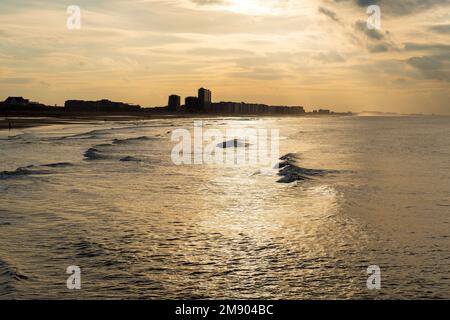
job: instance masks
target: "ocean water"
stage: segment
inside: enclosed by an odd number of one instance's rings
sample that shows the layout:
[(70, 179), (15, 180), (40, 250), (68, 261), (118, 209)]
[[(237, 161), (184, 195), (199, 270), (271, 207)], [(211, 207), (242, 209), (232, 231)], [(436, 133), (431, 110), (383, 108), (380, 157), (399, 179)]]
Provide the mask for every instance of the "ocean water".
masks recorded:
[[(0, 132), (0, 299), (97, 299), (101, 298), (138, 299), (233, 299), (250, 298), (273, 299), (417, 299), (450, 298), (450, 117), (305, 117), (301, 118), (226, 118), (204, 119), (205, 128), (261, 128), (278, 129), (280, 133), (280, 154), (296, 153), (297, 163), (306, 168), (327, 170), (326, 174), (293, 183), (276, 183), (280, 177), (273, 174), (259, 174), (258, 165), (174, 165), (171, 159), (172, 131), (179, 128), (193, 129), (193, 119), (174, 119), (51, 126)], [(66, 267), (73, 265), (80, 266), (82, 289), (68, 291)], [(377, 265), (381, 270), (381, 290), (367, 289), (367, 267)]]

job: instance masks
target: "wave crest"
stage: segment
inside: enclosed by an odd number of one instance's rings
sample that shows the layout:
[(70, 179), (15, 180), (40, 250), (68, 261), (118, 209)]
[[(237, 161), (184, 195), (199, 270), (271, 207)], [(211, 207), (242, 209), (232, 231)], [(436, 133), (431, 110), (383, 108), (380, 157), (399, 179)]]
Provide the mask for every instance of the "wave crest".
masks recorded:
[(278, 175), (282, 177), (276, 182), (281, 183), (290, 183), (298, 181), (310, 180), (314, 177), (323, 176), (330, 173), (335, 173), (338, 171), (332, 170), (314, 169), (304, 168), (297, 165), (297, 161), (299, 158), (299, 153), (290, 153), (281, 157), (280, 160), (283, 160), (278, 165), (279, 170)]

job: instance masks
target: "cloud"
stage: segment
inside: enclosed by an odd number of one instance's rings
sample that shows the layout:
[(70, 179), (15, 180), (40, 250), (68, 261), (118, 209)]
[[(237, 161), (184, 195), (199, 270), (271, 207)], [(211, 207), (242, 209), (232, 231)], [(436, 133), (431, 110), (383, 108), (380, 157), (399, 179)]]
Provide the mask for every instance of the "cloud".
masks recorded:
[(337, 22), (340, 22), (339, 18), (337, 16), (336, 12), (333, 11), (324, 7), (319, 7), (319, 12), (324, 15)]
[(431, 51), (437, 53), (441, 52), (444, 53), (450, 53), (450, 44), (432, 43), (422, 43), (408, 42), (404, 44), (404, 51)]
[[(246, 97), (263, 102), (312, 105), (333, 104), (336, 110), (352, 105), (357, 110), (358, 104), (366, 102), (369, 94), (385, 99), (379, 105), (409, 109), (414, 92), (428, 90), (431, 102), (438, 101), (439, 90), (448, 89), (449, 44), (445, 37), (448, 33), (448, 20), (444, 10), (431, 10), (411, 19), (401, 7), (408, 3), (412, 5), (411, 13), (421, 12), (425, 8), (438, 8), (446, 2), (425, 0), (423, 5), (415, 0), (370, 1), (344, 0), (146, 0), (76, 0), (82, 11), (82, 30), (70, 32), (65, 28), (67, 15), (65, 8), (73, 2), (56, 0), (0, 0), (0, 35), (1, 41), (0, 65), (1, 79), (0, 94), (9, 95), (15, 87), (21, 95), (50, 104), (62, 104), (68, 97), (88, 98), (108, 98), (139, 103), (147, 106), (164, 104), (169, 93), (191, 94), (198, 85), (209, 86), (221, 98), (232, 100), (244, 92)], [(396, 33), (367, 29), (365, 5), (380, 3), (382, 11), (382, 27), (388, 27)], [(388, 86), (401, 78), (411, 94), (403, 96)], [(44, 80), (53, 90), (42, 90)]]
[(330, 52), (321, 52), (313, 56), (313, 58), (320, 61), (324, 63), (341, 63), (346, 61), (346, 60), (340, 53), (332, 51), (328, 51)]
[(369, 29), (367, 26), (367, 22), (359, 20), (354, 25), (355, 29), (360, 32), (364, 33), (369, 39), (376, 40), (383, 40), (384, 38), (384, 34), (379, 31), (375, 29)]
[(227, 75), (233, 78), (242, 78), (254, 80), (278, 80), (286, 77), (286, 74), (278, 69), (274, 68), (259, 67), (257, 68), (250, 68), (249, 70), (237, 71), (229, 73)]
[(442, 34), (450, 34), (450, 24), (443, 24), (439, 25), (434, 25), (429, 27), (429, 30), (435, 33)]
[(442, 67), (442, 63), (438, 60), (434, 59), (435, 58), (424, 56), (426, 57), (413, 57), (407, 60), (408, 63), (413, 66), (419, 69), (424, 70), (436, 70), (441, 68)]
[(333, 0), (337, 3), (342, 2), (350, 2), (354, 3), (357, 7), (367, 7), (371, 5), (380, 5), (382, 12), (382, 14), (386, 14), (396, 16), (400, 16), (405, 15), (414, 14), (439, 6), (444, 6), (450, 4), (450, 0)]
[(192, 0), (190, 1), (198, 5), (213, 5), (222, 4), (226, 4), (226, 0)]
[(381, 53), (396, 50), (396, 46), (390, 38), (390, 34), (389, 30), (384, 33), (378, 30), (374, 29), (369, 29), (366, 22), (359, 20), (354, 24), (354, 28), (359, 34), (363, 34), (365, 37), (362, 42), (364, 43), (370, 53)]
[(368, 44), (367, 48), (370, 53), (378, 53), (387, 52), (392, 49), (391, 48), (388, 44), (384, 43), (379, 44), (369, 45)]
[(31, 78), (15, 77), (17, 78), (6, 78), (0, 79), (0, 83), (5, 84), (5, 85), (8, 84), (19, 85), (32, 83), (35, 80)]
[(415, 57), (409, 58), (406, 62), (411, 66), (418, 70), (422, 76), (426, 79), (439, 80), (450, 82), (450, 65), (441, 61), (437, 58), (432, 56), (423, 56), (419, 57)]

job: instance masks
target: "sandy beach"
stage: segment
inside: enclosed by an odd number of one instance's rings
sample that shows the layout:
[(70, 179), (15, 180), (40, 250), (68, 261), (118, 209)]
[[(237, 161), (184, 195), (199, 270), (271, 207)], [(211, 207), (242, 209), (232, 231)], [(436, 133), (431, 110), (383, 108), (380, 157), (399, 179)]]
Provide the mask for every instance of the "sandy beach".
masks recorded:
[[(33, 114), (19, 114), (8, 117), (4, 116), (0, 118), (0, 130), (16, 129), (59, 124), (82, 124), (97, 123), (101, 121), (107, 122), (112, 121), (136, 121), (160, 119), (196, 118), (212, 118), (235, 117), (238, 115), (234, 114), (162, 114), (148, 114), (144, 113), (138, 114), (122, 114), (114, 115), (99, 113), (93, 113), (89, 114), (58, 114), (58, 116), (46, 114), (39, 115)], [(293, 115), (281, 115), (268, 114), (264, 115), (244, 114), (239, 116), (239, 118), (246, 117), (261, 117), (265, 118), (278, 117), (288, 117)], [(345, 114), (321, 115), (316, 115), (309, 113), (305, 114), (294, 116), (296, 117), (309, 117), (342, 116)]]
[(43, 118), (45, 119), (27, 118), (15, 118), (11, 119), (0, 119), (0, 130), (16, 129), (21, 128), (27, 128), (41, 126), (59, 124), (65, 124), (80, 123), (72, 120), (63, 120), (51, 119)]
[(154, 116), (156, 115), (149, 116), (123, 115), (119, 116), (101, 115), (95, 115), (87, 117), (83, 116), (71, 116), (51, 117), (44, 116), (42, 117), (23, 117), (19, 116), (15, 117), (4, 117), (0, 118), (0, 130), (16, 129), (21, 128), (29, 128), (33, 127), (50, 125), (61, 124), (87, 124), (102, 121), (108, 122), (109, 121), (137, 121), (146, 119), (165, 118), (167, 117), (163, 115)]

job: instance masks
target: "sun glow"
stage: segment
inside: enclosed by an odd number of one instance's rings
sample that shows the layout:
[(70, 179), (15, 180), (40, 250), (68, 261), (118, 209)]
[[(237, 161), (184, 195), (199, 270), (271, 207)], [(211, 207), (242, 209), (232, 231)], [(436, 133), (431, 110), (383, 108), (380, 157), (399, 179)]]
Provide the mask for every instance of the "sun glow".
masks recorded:
[(190, 0), (186, 0), (185, 5), (191, 8), (195, 8), (196, 10), (217, 11), (226, 11), (238, 14), (252, 16), (290, 16), (308, 13), (313, 6), (316, 11), (316, 4), (311, 0), (294, 1), (286, 0), (228, 0), (218, 1), (212, 0), (209, 2), (203, 2), (195, 4)]
[(251, 0), (229, 0), (228, 10), (237, 13), (251, 15), (267, 15), (275, 13), (276, 6), (276, 2), (271, 1)]
[(239, 14), (256, 16), (267, 15), (280, 15), (285, 14), (290, 12), (294, 4), (286, 0), (226, 0), (224, 1), (207, 3), (206, 5), (196, 6), (197, 9), (204, 10), (224, 11), (228, 11)]

